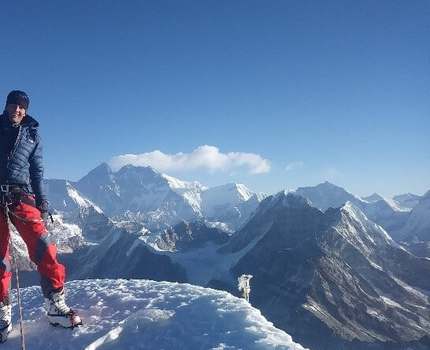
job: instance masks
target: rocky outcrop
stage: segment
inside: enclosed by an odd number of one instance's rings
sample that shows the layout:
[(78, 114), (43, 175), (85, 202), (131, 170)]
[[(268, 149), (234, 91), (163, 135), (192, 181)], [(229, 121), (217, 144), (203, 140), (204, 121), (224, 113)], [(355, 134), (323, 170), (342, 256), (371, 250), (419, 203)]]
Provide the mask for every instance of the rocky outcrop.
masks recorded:
[[(244, 273), (253, 275), (252, 283), (251, 303), (280, 328), (288, 329), (295, 339), (312, 349), (320, 350), (343, 349), (402, 349), (412, 344), (418, 348), (424, 348), (430, 332), (430, 306), (428, 296), (422, 291), (430, 289), (430, 261), (414, 256), (393, 241), (383, 229), (371, 221), (353, 204), (348, 203), (341, 208), (328, 210), (324, 212), (312, 207), (301, 198), (291, 194), (281, 193), (263, 201), (257, 214), (237, 235), (228, 246), (230, 251), (242, 249), (245, 253), (231, 271), (236, 278)], [(252, 242), (251, 246), (244, 245), (245, 241)]]

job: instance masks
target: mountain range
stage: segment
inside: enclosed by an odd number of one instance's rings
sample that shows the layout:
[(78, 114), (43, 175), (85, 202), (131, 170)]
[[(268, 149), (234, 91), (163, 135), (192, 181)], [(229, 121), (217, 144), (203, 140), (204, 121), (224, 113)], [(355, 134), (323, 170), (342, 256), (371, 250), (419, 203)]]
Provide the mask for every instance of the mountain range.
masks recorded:
[(231, 184), (210, 188), (204, 186), (197, 182), (186, 182), (161, 173), (150, 167), (136, 167), (129, 165), (114, 173), (107, 164), (103, 163), (74, 184), (75, 188), (93, 202), (98, 204), (107, 215), (118, 220), (131, 220), (143, 223), (150, 229), (158, 229), (173, 225), (183, 220), (189, 221), (204, 218), (211, 222), (223, 224), (226, 229), (232, 232), (245, 222), (261, 200), (263, 196), (251, 192), (246, 186), (239, 184)]
[[(126, 166), (115, 172), (106, 164), (101, 164), (77, 182), (62, 180), (46, 180), (49, 198), (54, 211), (55, 222), (50, 231), (68, 268), (70, 279), (105, 278), (133, 278), (190, 283), (222, 289), (238, 296), (237, 279), (242, 274), (253, 274), (251, 301), (276, 326), (287, 331), (302, 344), (316, 350), (425, 349), (428, 345), (430, 280), (424, 276), (429, 275), (430, 241), (430, 191), (422, 196), (407, 194), (388, 199), (376, 194), (361, 198), (336, 185), (327, 182), (311, 187), (304, 187), (271, 195), (254, 193), (242, 184), (230, 184), (209, 188), (197, 182), (182, 181), (148, 167)], [(33, 267), (26, 259), (24, 245), (13, 235), (20, 252), (20, 269), (29, 270)]]
[(283, 192), (263, 200), (256, 214), (222, 249), (225, 254), (242, 252), (241, 257), (230, 269), (230, 275), (223, 281), (211, 281), (212, 286), (232, 286), (236, 278), (243, 274), (253, 274), (251, 303), (260, 309), (276, 326), (289, 331), (292, 337), (308, 348), (321, 350), (338, 349), (425, 349), (429, 344), (430, 307), (428, 295), (422, 291), (430, 289), (430, 260), (413, 255), (394, 241), (383, 228), (369, 220), (360, 209), (350, 202), (339, 208), (329, 208), (324, 212), (310, 205), (309, 201), (292, 193)]

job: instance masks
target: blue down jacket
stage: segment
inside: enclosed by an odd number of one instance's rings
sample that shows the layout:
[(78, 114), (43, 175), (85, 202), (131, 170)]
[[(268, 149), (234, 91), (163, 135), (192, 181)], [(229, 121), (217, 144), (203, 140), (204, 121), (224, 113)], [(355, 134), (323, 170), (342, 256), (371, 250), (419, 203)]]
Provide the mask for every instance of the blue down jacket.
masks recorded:
[(36, 197), (36, 205), (41, 205), (46, 199), (43, 186), (43, 178), (42, 145), (38, 130), (39, 123), (29, 115), (26, 115), (18, 128), (16, 140), (12, 145), (12, 149), (10, 149), (10, 140), (13, 130), (8, 118), (4, 113), (0, 117), (0, 184), (16, 184), (23, 185), (28, 191), (32, 191)]

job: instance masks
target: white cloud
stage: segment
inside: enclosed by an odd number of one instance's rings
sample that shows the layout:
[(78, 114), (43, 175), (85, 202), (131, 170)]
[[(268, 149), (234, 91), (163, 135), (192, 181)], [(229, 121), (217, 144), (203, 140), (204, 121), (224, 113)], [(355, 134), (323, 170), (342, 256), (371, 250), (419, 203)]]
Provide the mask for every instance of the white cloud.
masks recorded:
[(300, 169), (304, 167), (304, 162), (302, 161), (296, 161), (288, 163), (285, 169), (286, 172), (290, 172), (295, 170)]
[(166, 154), (158, 150), (146, 153), (138, 154), (126, 154), (113, 157), (108, 163), (115, 172), (125, 165), (144, 166), (150, 166), (162, 172), (177, 171), (206, 170), (210, 172), (223, 171), (233, 171), (239, 168), (243, 168), (252, 174), (260, 174), (269, 172), (271, 167), (270, 161), (257, 154), (251, 153), (236, 152), (222, 153), (216, 146), (202, 145), (193, 150), (191, 153), (186, 153)]

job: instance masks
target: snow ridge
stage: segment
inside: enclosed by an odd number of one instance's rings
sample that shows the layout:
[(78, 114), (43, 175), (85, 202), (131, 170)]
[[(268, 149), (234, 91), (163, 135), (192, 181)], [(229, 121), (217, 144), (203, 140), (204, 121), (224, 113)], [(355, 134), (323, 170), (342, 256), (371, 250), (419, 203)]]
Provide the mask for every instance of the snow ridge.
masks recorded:
[[(140, 280), (84, 280), (67, 283), (68, 300), (79, 312), (83, 317), (84, 325), (71, 331), (52, 327), (45, 321), (40, 288), (30, 287), (22, 290), (24, 309), (24, 322), (27, 348), (34, 350), (84, 349), (88, 350), (111, 349), (187, 349), (237, 349), (262, 350), (266, 349), (305, 350), (302, 346), (293, 342), (288, 334), (276, 328), (262, 316), (258, 310), (250, 306), (245, 300), (237, 298), (228, 293), (186, 284)], [(1, 345), (4, 350), (19, 348), (20, 340), (16, 304), (13, 308), (14, 317), (13, 321), (14, 327), (7, 342)]]

